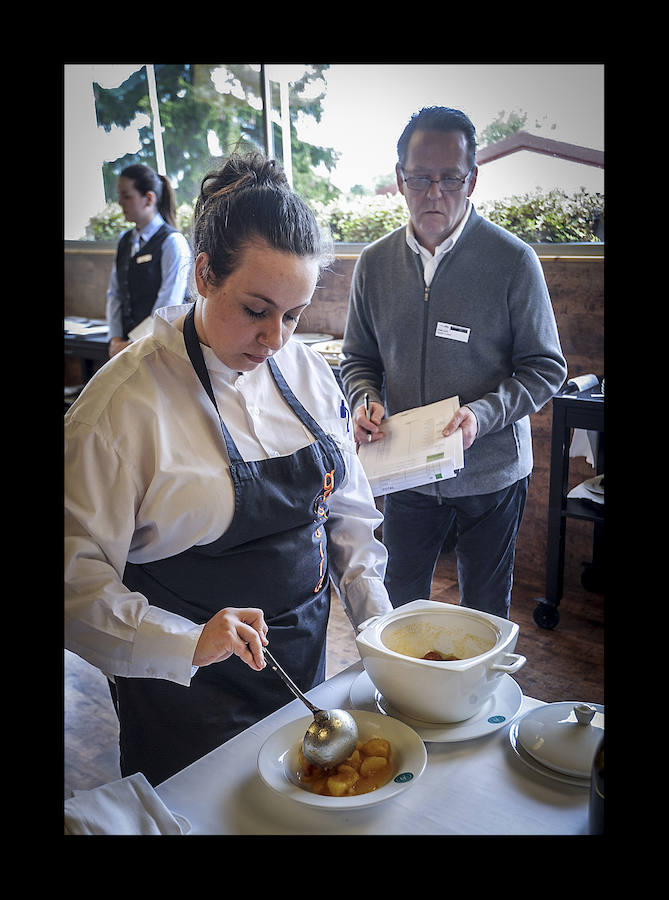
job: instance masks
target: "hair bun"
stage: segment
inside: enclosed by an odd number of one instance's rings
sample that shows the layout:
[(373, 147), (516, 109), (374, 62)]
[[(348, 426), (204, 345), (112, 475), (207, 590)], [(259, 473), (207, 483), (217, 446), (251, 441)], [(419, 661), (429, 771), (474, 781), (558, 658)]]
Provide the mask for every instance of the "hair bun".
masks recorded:
[(199, 199), (202, 205), (227, 194), (258, 186), (288, 186), (287, 177), (274, 159), (266, 159), (262, 154), (253, 152), (243, 156), (234, 155), (229, 158), (221, 169), (210, 172), (203, 178)]
[(195, 257), (202, 253), (208, 256), (207, 281), (218, 286), (238, 266), (242, 251), (252, 242), (260, 240), (271, 248), (301, 256), (317, 257), (320, 267), (329, 264), (330, 258), (313, 211), (291, 188), (281, 167), (275, 160), (265, 158), (259, 151), (244, 155), (232, 154), (220, 169), (208, 173), (203, 179), (193, 218), (193, 249)]

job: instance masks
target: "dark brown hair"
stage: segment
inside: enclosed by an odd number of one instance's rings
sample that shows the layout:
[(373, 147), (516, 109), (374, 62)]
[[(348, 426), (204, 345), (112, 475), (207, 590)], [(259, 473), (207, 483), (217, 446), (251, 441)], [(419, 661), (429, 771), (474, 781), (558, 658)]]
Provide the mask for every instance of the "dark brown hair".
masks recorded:
[(462, 132), (465, 136), (467, 147), (467, 160), (470, 170), (476, 163), (476, 132), (473, 124), (467, 115), (463, 112), (454, 108), (438, 107), (427, 107), (412, 115), (399, 139), (397, 146), (398, 160), (401, 167), (405, 166), (410, 139), (415, 131)]
[(121, 173), (121, 177), (132, 180), (137, 191), (144, 196), (151, 190), (156, 196), (156, 207), (166, 223), (176, 228), (176, 205), (174, 193), (168, 180), (165, 176), (160, 175), (150, 167), (142, 164), (127, 166)]
[(192, 234), (194, 257), (206, 252), (210, 263), (201, 273), (211, 284), (218, 285), (235, 270), (247, 245), (255, 240), (263, 240), (273, 248), (298, 255), (316, 258), (322, 270), (331, 260), (331, 252), (327, 236), (322, 234), (313, 212), (301, 198), (291, 190), (283, 171), (276, 161), (257, 152), (244, 155), (233, 154), (219, 170), (209, 172), (202, 181), (200, 193), (195, 205)]

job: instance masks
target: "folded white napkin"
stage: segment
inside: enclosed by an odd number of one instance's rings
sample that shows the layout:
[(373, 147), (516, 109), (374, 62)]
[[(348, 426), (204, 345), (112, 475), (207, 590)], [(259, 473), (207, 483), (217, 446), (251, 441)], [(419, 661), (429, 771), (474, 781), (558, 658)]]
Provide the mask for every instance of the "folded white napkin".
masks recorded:
[(90, 790), (74, 790), (72, 798), (65, 801), (65, 834), (74, 835), (96, 834), (115, 835), (152, 835), (187, 834), (191, 825), (184, 817), (172, 815), (141, 772), (130, 776)]
[(573, 436), (569, 452), (569, 457), (585, 456), (587, 462), (595, 468), (598, 448), (599, 432), (580, 429), (574, 429)]

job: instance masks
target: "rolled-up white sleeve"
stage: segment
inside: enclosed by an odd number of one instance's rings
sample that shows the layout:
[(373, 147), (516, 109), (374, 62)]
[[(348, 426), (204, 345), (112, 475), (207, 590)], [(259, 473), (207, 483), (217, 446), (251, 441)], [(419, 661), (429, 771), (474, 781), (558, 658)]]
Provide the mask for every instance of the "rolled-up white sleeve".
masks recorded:
[(68, 429), (65, 457), (66, 486), (65, 509), (65, 646), (110, 676), (162, 678), (188, 686), (193, 673), (192, 658), (203, 626), (150, 604), (142, 594), (128, 590), (121, 581), (134, 531), (134, 515), (138, 502), (138, 491), (132, 467), (88, 425), (74, 422)]
[(350, 451), (347, 443), (342, 451), (346, 465), (347, 476), (341, 487), (331, 495), (328, 501), (330, 512), (326, 527), (328, 536), (328, 552), (331, 578), (351, 622), (355, 628), (369, 617), (388, 613), (392, 608), (384, 583), (387, 562), (387, 549), (374, 535), (374, 530), (381, 524), (383, 517), (376, 507), (369, 484), (352, 443)]
[(116, 262), (110, 275), (109, 283), (106, 295), (106, 317), (108, 325), (108, 336), (110, 340), (115, 337), (122, 338), (123, 332), (121, 306), (116, 269)]

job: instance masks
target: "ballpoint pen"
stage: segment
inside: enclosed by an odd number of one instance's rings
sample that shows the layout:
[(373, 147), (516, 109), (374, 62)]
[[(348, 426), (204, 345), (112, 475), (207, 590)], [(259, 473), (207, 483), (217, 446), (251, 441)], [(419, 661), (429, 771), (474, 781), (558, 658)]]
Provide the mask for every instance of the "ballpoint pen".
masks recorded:
[[(368, 419), (370, 418), (369, 399), (369, 394), (366, 392), (364, 395), (364, 405), (366, 418)], [(372, 438), (372, 433), (368, 432), (367, 442), (371, 442)]]

